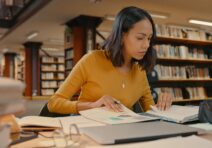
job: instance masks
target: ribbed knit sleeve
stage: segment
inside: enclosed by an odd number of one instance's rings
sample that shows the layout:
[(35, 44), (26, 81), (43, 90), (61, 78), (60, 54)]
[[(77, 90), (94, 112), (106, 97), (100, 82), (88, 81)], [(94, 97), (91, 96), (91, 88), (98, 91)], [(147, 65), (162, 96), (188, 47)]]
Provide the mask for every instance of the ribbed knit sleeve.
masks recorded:
[(86, 82), (86, 73), (84, 69), (85, 68), (87, 63), (90, 63), (88, 62), (89, 58), (89, 54), (87, 55), (85, 55), (74, 67), (71, 72), (63, 83), (57, 91), (50, 99), (48, 103), (48, 108), (50, 112), (52, 112), (64, 114), (77, 113), (77, 102), (79, 101), (72, 101), (72, 98), (75, 93), (79, 91), (81, 86)]

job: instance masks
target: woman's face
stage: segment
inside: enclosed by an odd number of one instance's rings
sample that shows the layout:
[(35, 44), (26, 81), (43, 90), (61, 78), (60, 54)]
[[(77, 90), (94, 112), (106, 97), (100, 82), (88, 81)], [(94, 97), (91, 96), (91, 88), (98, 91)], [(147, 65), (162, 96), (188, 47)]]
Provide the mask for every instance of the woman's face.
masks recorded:
[(140, 21), (135, 24), (134, 25), (127, 33), (124, 33), (123, 37), (124, 53), (125, 61), (130, 61), (132, 57), (133, 58), (139, 60), (140, 60), (143, 58), (147, 51), (149, 46), (151, 37), (152, 37), (153, 31), (151, 23), (148, 19), (145, 19)]

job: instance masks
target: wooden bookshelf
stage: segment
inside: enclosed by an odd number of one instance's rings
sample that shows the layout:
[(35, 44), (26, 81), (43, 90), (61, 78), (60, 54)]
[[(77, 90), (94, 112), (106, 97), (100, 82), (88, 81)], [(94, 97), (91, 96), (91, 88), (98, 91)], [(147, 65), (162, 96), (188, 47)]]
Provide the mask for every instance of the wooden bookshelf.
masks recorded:
[(15, 66), (16, 64), (15, 69), (15, 79), (22, 81), (25, 81), (25, 72), (24, 74), (25, 68), (25, 61), (23, 59), (17, 58), (16, 57)]
[[(212, 41), (206, 41), (204, 36), (196, 36), (192, 37), (187, 34), (185, 35), (196, 39), (191, 39), (183, 37), (182, 34), (174, 32), (173, 34), (168, 32), (163, 32), (168, 30), (167, 27), (162, 26), (167, 29), (161, 31), (160, 33), (156, 33), (158, 34), (162, 33), (166, 35), (171, 35), (170, 37), (166, 36), (158, 36), (156, 39), (156, 44), (155, 48), (157, 53), (157, 57), (156, 66), (154, 71), (149, 77), (149, 82), (154, 91), (169, 91), (175, 95), (179, 95), (175, 98), (179, 98), (183, 97), (183, 99), (175, 100), (172, 102), (186, 102), (184, 103), (191, 102), (196, 102), (204, 100), (211, 99), (212, 98), (212, 94), (210, 90), (212, 89), (212, 50), (211, 52), (212, 46)], [(179, 34), (180, 37), (172, 37)], [(197, 41), (197, 38), (202, 39)], [(182, 31), (180, 28), (178, 31)], [(195, 30), (195, 36), (197, 34)], [(188, 96), (192, 97), (188, 99)], [(204, 97), (206, 99), (200, 99)], [(188, 34), (190, 30), (189, 29)]]
[(69, 48), (65, 49), (65, 76), (67, 76), (72, 69), (74, 65), (73, 60), (74, 56), (74, 52), (73, 48)]
[(178, 83), (191, 82), (189, 83), (198, 82), (212, 82), (212, 81), (211, 77), (210, 79), (161, 79), (155, 82), (160, 83), (168, 83), (166, 82), (171, 83)]
[(41, 59), (41, 71), (41, 95), (48, 96), (48, 95), (52, 95), (59, 87), (61, 85), (65, 78), (64, 71), (65, 70), (64, 65), (64, 57), (62, 56), (54, 57), (42, 56)]
[(169, 37), (158, 36), (156, 42), (158, 44), (162, 44), (160, 43), (167, 44), (179, 44), (183, 45), (181, 44), (189, 45), (204, 46), (210, 46), (212, 45), (212, 41), (205, 41), (195, 40), (183, 38)]
[(186, 59), (172, 58), (157, 58), (157, 63), (172, 62), (180, 63), (184, 63), (199, 64), (205, 64), (212, 65), (212, 59)]
[(212, 98), (206, 98), (200, 99), (196, 98), (198, 99), (187, 99), (177, 100), (173, 100), (173, 103), (188, 102), (197, 102), (207, 100), (212, 100)]
[(4, 67), (3, 76), (6, 77), (15, 78), (15, 58), (17, 54), (12, 52), (7, 52), (5, 53), (4, 54), (4, 63), (5, 63)]
[(64, 36), (65, 42), (65, 75), (67, 76), (70, 72), (75, 64), (81, 59), (81, 57), (89, 51), (95, 49), (96, 39), (96, 29), (101, 22), (102, 22), (102, 18), (98, 17), (82, 15), (81, 15), (74, 18), (65, 23), (67, 26), (65, 30), (65, 38)]

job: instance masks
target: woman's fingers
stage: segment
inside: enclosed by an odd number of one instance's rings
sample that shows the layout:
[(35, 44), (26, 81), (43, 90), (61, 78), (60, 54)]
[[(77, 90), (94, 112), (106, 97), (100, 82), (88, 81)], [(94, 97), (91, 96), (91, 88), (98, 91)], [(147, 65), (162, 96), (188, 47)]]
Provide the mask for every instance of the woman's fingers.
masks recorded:
[(121, 107), (120, 102), (115, 100), (114, 98), (110, 97), (106, 98), (105, 98), (104, 102), (105, 100), (105, 106), (110, 109), (116, 112), (118, 112), (122, 111)]
[(166, 110), (166, 109), (170, 108), (170, 107), (172, 103), (172, 95), (167, 93), (161, 93), (160, 95), (159, 93), (158, 101), (156, 107), (157, 105), (158, 109), (162, 110)]

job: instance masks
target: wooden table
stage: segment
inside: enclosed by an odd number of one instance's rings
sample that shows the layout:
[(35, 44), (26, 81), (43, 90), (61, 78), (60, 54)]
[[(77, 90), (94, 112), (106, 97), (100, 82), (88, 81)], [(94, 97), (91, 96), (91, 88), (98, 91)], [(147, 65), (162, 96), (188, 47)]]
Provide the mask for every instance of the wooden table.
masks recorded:
[[(37, 147), (37, 148), (39, 147), (39, 143), (43, 141), (49, 140), (51, 140), (46, 138), (41, 137), (31, 140), (21, 143), (11, 146), (11, 148), (33, 148)], [(98, 144), (94, 141), (88, 137), (84, 135), (81, 135), (80, 144), (79, 148), (85, 148), (87, 146), (97, 146), (100, 144)], [(211, 141), (212, 141), (212, 133), (206, 133), (208, 134), (198, 135), (201, 137), (205, 139), (207, 139)]]

